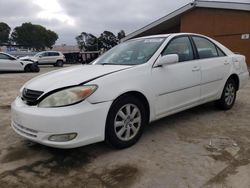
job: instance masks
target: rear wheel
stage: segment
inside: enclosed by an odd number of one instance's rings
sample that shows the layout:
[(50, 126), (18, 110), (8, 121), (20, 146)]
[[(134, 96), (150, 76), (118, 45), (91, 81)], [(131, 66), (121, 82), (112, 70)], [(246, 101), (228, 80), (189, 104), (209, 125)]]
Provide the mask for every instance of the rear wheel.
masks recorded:
[(64, 64), (62, 60), (58, 60), (56, 63), (56, 66), (61, 67), (63, 67), (63, 63)]
[(232, 108), (235, 102), (237, 91), (236, 82), (231, 78), (229, 78), (226, 83), (224, 87), (223, 92), (221, 98), (217, 101), (215, 102), (217, 107), (223, 110), (228, 110)]
[(106, 124), (106, 141), (116, 148), (120, 149), (128, 147), (136, 143), (142, 135), (143, 129), (146, 123), (146, 116), (145, 109), (142, 103), (137, 98), (130, 96), (126, 96), (119, 99), (113, 103), (109, 112)]

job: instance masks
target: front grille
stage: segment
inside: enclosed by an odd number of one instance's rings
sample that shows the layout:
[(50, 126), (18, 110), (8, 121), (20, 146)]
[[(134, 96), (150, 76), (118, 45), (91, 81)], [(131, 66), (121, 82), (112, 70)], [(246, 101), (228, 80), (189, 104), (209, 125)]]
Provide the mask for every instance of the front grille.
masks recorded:
[(26, 104), (31, 105), (36, 105), (37, 103), (37, 99), (44, 93), (41, 91), (32, 90), (24, 88), (22, 94), (22, 100), (26, 102)]

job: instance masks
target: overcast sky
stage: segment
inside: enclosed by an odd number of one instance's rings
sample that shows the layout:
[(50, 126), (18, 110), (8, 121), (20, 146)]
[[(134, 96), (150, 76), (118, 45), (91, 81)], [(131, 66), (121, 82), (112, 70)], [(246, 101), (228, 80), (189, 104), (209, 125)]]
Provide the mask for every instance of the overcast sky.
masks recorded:
[[(193, 0), (0, 0), (0, 22), (6, 22), (12, 29), (16, 26), (20, 26), (23, 22), (31, 22), (34, 24), (40, 24), (58, 33), (59, 37), (57, 44), (75, 44), (75, 36), (79, 34), (83, 31), (91, 33), (98, 36), (102, 32), (105, 30), (109, 30), (116, 34), (119, 30), (124, 29), (127, 34), (146, 25), (151, 22), (192, 1)], [(228, 0), (226, 1), (250, 2), (250, 0)]]

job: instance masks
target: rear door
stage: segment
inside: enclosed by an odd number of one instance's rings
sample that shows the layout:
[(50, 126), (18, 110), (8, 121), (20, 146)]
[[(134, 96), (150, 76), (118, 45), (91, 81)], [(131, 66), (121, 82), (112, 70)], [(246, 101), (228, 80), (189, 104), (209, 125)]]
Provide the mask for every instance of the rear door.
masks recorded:
[(50, 63), (56, 63), (57, 59), (59, 55), (59, 53), (57, 52), (48, 52), (49, 54), (49, 59)]
[(206, 38), (198, 36), (192, 36), (192, 38), (197, 49), (198, 56), (200, 60), (201, 70), (201, 100), (206, 101), (212, 100), (213, 98), (217, 96), (219, 91), (223, 86), (225, 78), (227, 75), (229, 71), (230, 67), (230, 65), (228, 61), (228, 57), (224, 54), (224, 52), (211, 41)]
[(152, 78), (154, 91), (156, 96), (155, 109), (156, 114), (156, 118), (162, 117), (171, 112), (181, 110), (179, 109), (187, 108), (195, 104), (200, 100), (200, 87), (201, 77), (200, 64), (198, 60), (195, 60), (195, 56), (193, 50), (191, 42), (188, 36), (180, 36), (173, 39), (169, 42), (164, 50), (161, 55), (163, 56), (169, 54), (177, 54), (179, 57), (179, 63), (171, 64), (160, 67), (154, 67), (152, 70)]

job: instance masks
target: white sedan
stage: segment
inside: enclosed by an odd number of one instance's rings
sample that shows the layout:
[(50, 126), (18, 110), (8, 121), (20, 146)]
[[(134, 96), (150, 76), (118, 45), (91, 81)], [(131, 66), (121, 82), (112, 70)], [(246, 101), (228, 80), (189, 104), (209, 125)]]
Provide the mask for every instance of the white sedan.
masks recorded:
[(13, 71), (17, 71), (34, 72), (39, 72), (40, 69), (39, 68), (36, 63), (35, 63), (31, 61), (26, 61), (18, 59), (11, 55), (6, 53), (0, 52), (0, 72)]
[(249, 75), (244, 56), (235, 54), (218, 42), (205, 36), (195, 34), (179, 33), (138, 38), (120, 44), (107, 52), (96, 60), (90, 65), (80, 65), (49, 73), (35, 78), (26, 83), (21, 89), (20, 94), (12, 104), (12, 127), (19, 135), (36, 142), (49, 146), (60, 148), (73, 148), (105, 140), (116, 148), (123, 148), (131, 146), (139, 140), (146, 125), (151, 122), (161, 118), (210, 101), (215, 101), (216, 106), (224, 110), (229, 110), (234, 104), (237, 92), (241, 88), (248, 82)]

